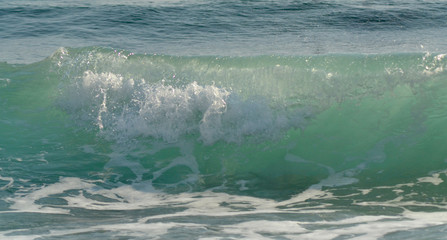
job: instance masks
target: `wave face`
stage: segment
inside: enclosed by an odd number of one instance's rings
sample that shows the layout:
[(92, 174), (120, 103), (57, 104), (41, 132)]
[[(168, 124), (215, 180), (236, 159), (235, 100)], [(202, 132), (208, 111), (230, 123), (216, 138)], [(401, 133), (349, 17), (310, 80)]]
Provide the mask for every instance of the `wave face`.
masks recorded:
[[(446, 196), (445, 188), (447, 153), (445, 145), (447, 116), (447, 60), (443, 54), (331, 55), (282, 57), (272, 56), (244, 57), (182, 57), (159, 55), (144, 55), (102, 48), (62, 48), (43, 61), (27, 65), (0, 63), (0, 207), (6, 226), (1, 236), (19, 236), (70, 239), (74, 236), (129, 237), (139, 238), (151, 231), (152, 236), (176, 237), (179, 229), (191, 229), (191, 236), (236, 237), (294, 236), (303, 238), (340, 236), (391, 237), (406, 238), (406, 231), (413, 231), (416, 236), (424, 236), (424, 231), (442, 232), (445, 227), (443, 213)], [(25, 226), (13, 222), (30, 216), (37, 217)], [(387, 230), (380, 232), (363, 230), (364, 224)], [(60, 219), (63, 226), (53, 231), (54, 217)], [(87, 221), (74, 226), (69, 224), (73, 217)], [(34, 229), (33, 225), (43, 228), (23, 232), (22, 228)], [(130, 234), (127, 223), (136, 229)], [(230, 220), (240, 215), (240, 221)], [(211, 224), (208, 219), (218, 219)]]

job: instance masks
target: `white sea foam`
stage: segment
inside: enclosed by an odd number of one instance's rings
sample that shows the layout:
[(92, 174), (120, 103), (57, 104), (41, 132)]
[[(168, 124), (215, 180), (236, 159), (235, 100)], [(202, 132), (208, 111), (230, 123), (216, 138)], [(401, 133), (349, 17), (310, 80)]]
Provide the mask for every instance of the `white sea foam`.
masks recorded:
[(80, 122), (94, 124), (106, 138), (125, 140), (140, 136), (150, 137), (162, 139), (168, 142), (174, 142), (186, 134), (198, 135), (200, 140), (207, 144), (222, 140), (229, 142), (240, 142), (244, 136), (253, 135), (273, 136), (284, 130), (293, 127), (302, 127), (309, 112), (303, 111), (288, 112), (271, 107), (268, 102), (258, 99), (243, 99), (234, 94), (229, 90), (212, 85), (201, 86), (195, 82), (180, 86), (167, 85), (163, 82), (155, 83), (147, 83), (144, 79), (136, 80), (111, 73), (95, 73), (87, 70), (81, 78), (76, 79), (63, 90), (60, 103), (69, 112)]
[[(0, 237), (14, 236), (18, 239), (32, 239), (50, 237), (63, 237), (73, 235), (103, 234), (107, 238), (122, 236), (152, 239), (175, 238), (178, 230), (182, 231), (183, 236), (194, 236), (201, 239), (244, 238), (268, 239), (282, 237), (289, 239), (327, 239), (342, 238), (348, 236), (352, 239), (377, 239), (392, 234), (399, 234), (407, 231), (422, 232), (429, 227), (444, 226), (447, 219), (444, 211), (432, 212), (416, 212), (405, 209), (401, 214), (385, 215), (357, 215), (338, 209), (331, 210), (331, 204), (307, 205), (308, 199), (293, 198), (285, 201), (277, 201), (247, 196), (241, 196), (208, 191), (196, 193), (169, 194), (136, 190), (132, 185), (124, 185), (112, 188), (102, 188), (94, 182), (71, 177), (61, 178), (59, 182), (38, 188), (28, 192), (16, 193), (15, 197), (8, 199), (15, 213), (41, 213), (43, 218), (51, 218), (53, 214), (70, 214), (74, 209), (94, 210), (95, 214), (100, 214), (100, 211), (129, 211), (131, 222), (121, 223), (112, 221), (109, 223), (99, 222), (86, 226), (73, 224), (65, 227), (51, 228), (47, 231), (29, 232), (17, 230), (0, 231)], [(65, 200), (63, 205), (47, 206), (39, 201), (49, 197), (57, 197)], [(157, 210), (155, 214), (132, 216), (132, 210), (143, 210), (146, 209), (174, 209), (166, 212)], [(404, 202), (388, 201), (388, 206), (401, 207)], [(326, 197), (336, 200), (336, 196), (326, 193)], [(377, 202), (366, 206), (380, 206)], [(88, 214), (93, 211), (84, 211)]]
[(45, 187), (40, 188), (30, 192), (22, 193), (17, 194), (16, 197), (7, 199), (8, 201), (13, 203), (10, 207), (10, 209), (25, 212), (53, 213), (68, 214), (69, 212), (68, 210), (61, 208), (57, 208), (39, 205), (34, 202), (38, 200), (50, 196), (54, 194), (62, 193), (67, 190), (78, 189), (86, 189), (95, 186), (91, 183), (83, 181), (78, 178), (61, 178), (59, 182)]

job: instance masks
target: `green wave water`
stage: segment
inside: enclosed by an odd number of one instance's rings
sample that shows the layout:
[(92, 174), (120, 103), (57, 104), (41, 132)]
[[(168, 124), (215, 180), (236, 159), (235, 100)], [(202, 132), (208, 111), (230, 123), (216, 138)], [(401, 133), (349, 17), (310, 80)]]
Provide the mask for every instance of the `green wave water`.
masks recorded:
[[(212, 214), (191, 203), (216, 198), (221, 199), (216, 209), (227, 208), (248, 218), (257, 214), (272, 214), (268, 221), (281, 217), (280, 226), (293, 220), (284, 215), (308, 210), (318, 213), (299, 229), (288, 227), (284, 232), (304, 239), (312, 238), (311, 224), (325, 236), (335, 235), (321, 221), (337, 222), (359, 216), (378, 216), (366, 223), (384, 223), (399, 218), (381, 237), (406, 238), (400, 230), (424, 228), (446, 228), (440, 215), (445, 214), (447, 149), (444, 144), (447, 137), (447, 80), (445, 55), (429, 53), (368, 55), (274, 56), (242, 57), (185, 57), (134, 54), (130, 52), (91, 47), (67, 49), (62, 48), (45, 60), (31, 64), (0, 64), (0, 204), (1, 216), (12, 214), (14, 221), (2, 216), (2, 236), (27, 236), (31, 239), (41, 237), (48, 239), (59, 236), (71, 239), (70, 234), (94, 234), (104, 237), (125, 235), (125, 230), (111, 230), (107, 227), (90, 228), (84, 232), (76, 229), (86, 228), (82, 224), (63, 233), (46, 230), (20, 231), (35, 226), (51, 226), (48, 220), (21, 225), (15, 222), (32, 213), (59, 217), (68, 224), (71, 215), (81, 219), (90, 219), (93, 213), (120, 220), (120, 215), (129, 215), (143, 225), (154, 223), (161, 229), (173, 228), (159, 224), (175, 222), (175, 227), (196, 229), (196, 225), (221, 228), (198, 219)], [(242, 235), (245, 228), (241, 220), (229, 230), (204, 233), (214, 237), (253, 236), (264, 235), (255, 229), (252, 235)], [(364, 236), (375, 238), (373, 232), (344, 227), (338, 236)], [(428, 213), (424, 223), (415, 220), (423, 218), (416, 213)], [(261, 227), (266, 217), (253, 217)], [(93, 226), (109, 223), (98, 220)], [(408, 228), (398, 226), (408, 220)], [(110, 209), (119, 210), (114, 217)], [(164, 220), (157, 223), (157, 216)]]

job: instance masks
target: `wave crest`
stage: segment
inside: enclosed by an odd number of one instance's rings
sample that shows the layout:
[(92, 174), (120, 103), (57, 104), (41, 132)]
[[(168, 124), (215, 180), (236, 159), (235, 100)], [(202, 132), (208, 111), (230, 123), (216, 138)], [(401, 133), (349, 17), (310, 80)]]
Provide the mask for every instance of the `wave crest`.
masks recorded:
[(289, 113), (284, 110), (272, 108), (266, 101), (259, 99), (249, 99), (245, 100), (228, 90), (211, 85), (202, 86), (194, 82), (178, 87), (161, 82), (157, 83), (147, 83), (144, 79), (136, 80), (112, 73), (95, 73), (91, 71), (86, 71), (81, 78), (77, 79), (63, 89), (61, 105), (79, 121), (95, 126), (109, 139), (126, 140), (142, 136), (157, 138), (169, 142), (174, 142), (188, 134), (199, 135), (199, 139), (206, 144), (211, 144), (217, 141), (238, 142), (247, 135), (264, 135), (273, 136), (285, 129), (302, 126), (309, 112)]

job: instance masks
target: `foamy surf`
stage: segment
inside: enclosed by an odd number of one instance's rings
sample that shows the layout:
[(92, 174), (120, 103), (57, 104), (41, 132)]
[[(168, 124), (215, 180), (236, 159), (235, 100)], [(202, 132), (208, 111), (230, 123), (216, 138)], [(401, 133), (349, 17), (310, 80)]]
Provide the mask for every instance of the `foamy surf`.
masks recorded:
[(88, 48), (62, 48), (43, 61), (28, 65), (4, 64), (0, 92), (0, 158), (1, 219), (6, 227), (0, 231), (1, 238), (34, 239), (125, 238), (138, 239), (194, 238), (199, 239), (316, 239), (399, 239), (432, 237), (436, 239), (445, 231), (445, 169), (447, 152), (441, 143), (447, 134), (444, 130), (446, 94), (445, 71), (446, 61), (443, 54), (339, 55), (281, 57), (271, 56), (249, 57), (184, 57), (148, 55), (94, 47)]

